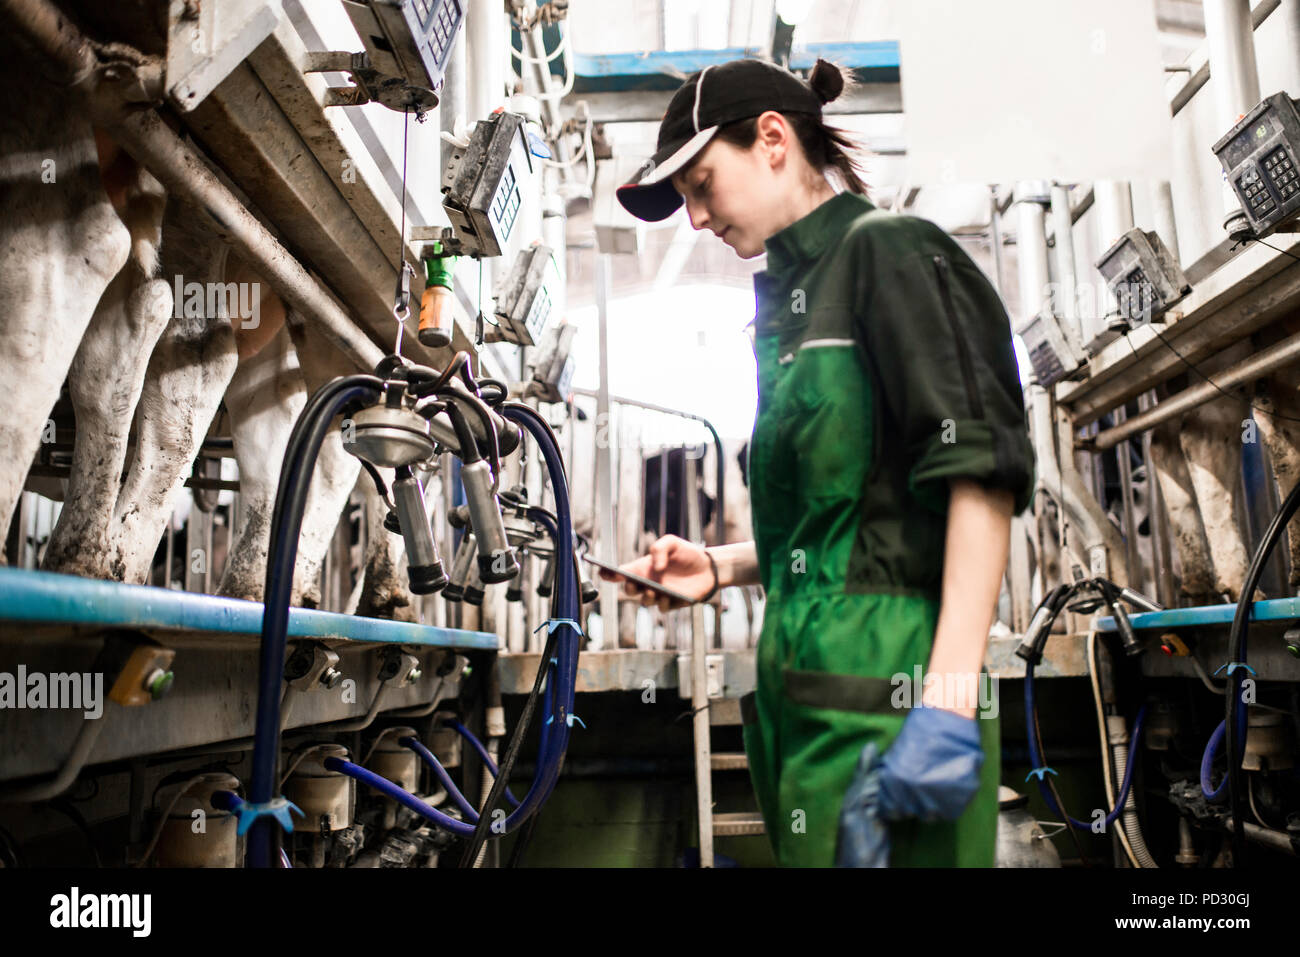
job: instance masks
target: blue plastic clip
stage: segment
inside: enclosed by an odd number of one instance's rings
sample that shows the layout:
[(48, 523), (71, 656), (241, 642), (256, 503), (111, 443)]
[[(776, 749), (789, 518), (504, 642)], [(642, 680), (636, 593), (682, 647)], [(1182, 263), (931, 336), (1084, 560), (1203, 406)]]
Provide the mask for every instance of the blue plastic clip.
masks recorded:
[(527, 138), (532, 155), (546, 159), (550, 159), (554, 156), (551, 151), (543, 139), (535, 133), (530, 130), (527, 134)]
[(583, 635), (582, 629), (577, 621), (567, 618), (552, 618), (545, 621), (534, 629), (534, 633), (539, 632), (545, 626), (548, 630), (548, 634), (552, 633), (558, 627), (562, 625), (568, 625), (572, 627), (579, 636)]
[(1045, 779), (1045, 775), (1048, 773), (1055, 775), (1059, 774), (1055, 770), (1049, 767), (1034, 768), (1026, 777), (1025, 781), (1028, 782), (1031, 778), (1038, 777), (1040, 781)]
[(294, 829), (290, 811), (294, 812), (299, 816), (305, 816), (303, 811), (282, 795), (264, 804), (256, 804), (249, 802), (243, 802), (232, 811), (238, 818), (237, 836), (245, 835), (257, 818), (265, 816), (275, 819), (286, 833), (292, 833)]
[(1257, 675), (1255, 671), (1248, 663), (1232, 661), (1220, 666), (1214, 673), (1214, 676), (1218, 676), (1226, 667), (1227, 675), (1231, 676), (1234, 671), (1238, 668), (1245, 668), (1253, 676)]
[[(585, 730), (587, 725), (575, 714), (571, 713), (566, 716), (566, 724), (571, 728), (574, 721), (577, 721), (580, 726)], [(545, 724), (550, 725), (555, 717), (553, 715), (547, 717)]]

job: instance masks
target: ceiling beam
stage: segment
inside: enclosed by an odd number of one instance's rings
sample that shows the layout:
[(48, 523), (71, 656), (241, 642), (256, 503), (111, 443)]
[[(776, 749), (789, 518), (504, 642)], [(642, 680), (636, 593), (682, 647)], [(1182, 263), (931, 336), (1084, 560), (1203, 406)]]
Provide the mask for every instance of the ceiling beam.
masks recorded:
[[(572, 93), (564, 99), (566, 117), (579, 99), (586, 101), (594, 121), (598, 123), (659, 122), (665, 113), (673, 91), (640, 91)], [(826, 105), (824, 115), (903, 113), (901, 90), (898, 83), (865, 83)]]

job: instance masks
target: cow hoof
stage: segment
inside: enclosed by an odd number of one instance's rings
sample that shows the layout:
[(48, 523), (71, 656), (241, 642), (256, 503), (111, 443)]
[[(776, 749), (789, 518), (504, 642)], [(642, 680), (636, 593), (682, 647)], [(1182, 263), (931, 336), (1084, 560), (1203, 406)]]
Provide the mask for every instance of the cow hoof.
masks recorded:
[(363, 594), (356, 613), (361, 616), (413, 622), (418, 620), (409, 595), (399, 590), (380, 589)]
[(322, 597), (319, 589), (312, 589), (294, 597), (292, 600), (292, 604), (297, 607), (312, 609), (319, 609)]

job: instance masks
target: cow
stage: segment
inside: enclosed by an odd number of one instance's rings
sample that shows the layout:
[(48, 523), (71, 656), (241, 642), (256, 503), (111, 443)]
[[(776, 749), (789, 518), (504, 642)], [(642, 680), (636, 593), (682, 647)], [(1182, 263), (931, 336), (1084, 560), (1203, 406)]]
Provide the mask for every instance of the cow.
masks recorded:
[[(78, 426), (66, 501), (42, 563), (46, 569), (134, 583), (148, 581), (156, 548), (196, 453), (224, 396), (230, 413), (241, 484), (241, 519), (218, 592), (235, 597), (260, 599), (265, 573), (270, 514), (287, 437), (311, 390), (351, 368), (335, 349), (312, 335), (257, 275), (185, 209), (168, 200), (158, 182), (104, 134), (93, 129), (80, 104), (59, 87), (42, 80), (25, 53), (0, 39), (0, 71), (14, 100), (0, 135), (0, 196), (7, 214), (0, 221), (0, 325), (6, 345), (0, 352), (0, 372), (13, 388), (10, 414), (0, 419), (0, 523), (6, 528), (65, 378)], [(316, 605), (320, 564), (360, 467), (333, 431), (326, 441), (313, 478), (292, 597), (295, 604)], [(257, 289), (257, 319), (176, 306), (172, 290), (193, 282), (204, 288)], [(372, 586), (386, 593), (377, 610), (407, 607), (392, 550), (400, 539), (385, 532), (375, 540)]]
[[(1242, 502), (1241, 457), (1243, 443), (1263, 438), (1279, 502), (1290, 493), (1300, 472), (1300, 367), (1287, 366), (1255, 381), (1248, 389), (1231, 391), (1153, 428), (1151, 435), (1152, 462), (1157, 474), (1169, 524), (1181, 597), (1195, 605), (1240, 599), (1249, 560), (1246, 540), (1239, 517), (1245, 513)], [(1208, 375), (1248, 357), (1259, 343), (1244, 339), (1201, 368)], [(1300, 586), (1300, 536), (1294, 523), (1288, 529), (1289, 586)]]

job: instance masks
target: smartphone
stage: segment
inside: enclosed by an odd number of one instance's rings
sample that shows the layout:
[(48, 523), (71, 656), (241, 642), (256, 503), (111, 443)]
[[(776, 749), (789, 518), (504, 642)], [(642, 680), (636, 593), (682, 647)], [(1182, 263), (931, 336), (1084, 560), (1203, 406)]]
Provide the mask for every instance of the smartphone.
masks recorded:
[(695, 604), (697, 599), (690, 598), (657, 582), (626, 571), (617, 566), (592, 557), (584, 553), (581, 559), (597, 567), (619, 575), (628, 580), (651, 590), (652, 591), (688, 605)]

